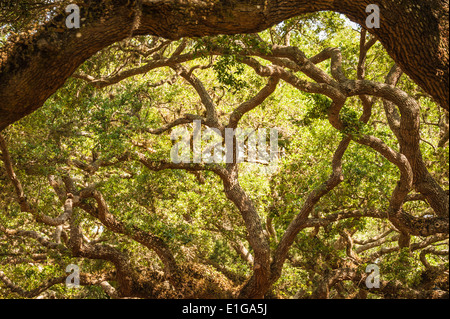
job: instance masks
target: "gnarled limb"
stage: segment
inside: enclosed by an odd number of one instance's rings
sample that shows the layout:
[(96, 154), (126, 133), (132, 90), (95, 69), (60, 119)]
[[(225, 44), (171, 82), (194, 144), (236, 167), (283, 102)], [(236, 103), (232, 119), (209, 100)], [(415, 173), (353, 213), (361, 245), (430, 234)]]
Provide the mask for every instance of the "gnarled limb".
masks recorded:
[[(367, 1), (359, 0), (349, 2), (345, 0), (332, 1), (322, 0), (313, 2), (292, 0), (282, 2), (275, 0), (268, 1), (256, 0), (250, 3), (245, 1), (225, 2), (188, 1), (181, 3), (177, 1), (143, 1), (138, 16), (135, 7), (128, 5), (126, 0), (118, 0), (107, 3), (84, 1), (92, 14), (88, 16), (79, 30), (64, 29), (65, 15), (59, 15), (37, 32), (19, 40), (16, 44), (11, 45), (0, 58), (0, 130), (37, 109), (49, 98), (82, 63), (99, 50), (113, 43), (128, 38), (130, 34), (139, 35), (150, 34), (172, 39), (220, 34), (252, 33), (263, 30), (286, 19), (306, 13), (327, 10), (331, 10), (345, 14), (352, 20), (365, 27)], [(448, 2), (441, 0), (429, 0), (411, 6), (406, 3), (381, 0), (379, 4), (382, 14), (382, 27), (368, 30), (378, 38), (392, 57), (408, 75), (426, 91), (444, 108), (448, 110), (449, 99), (448, 16)], [(60, 26), (64, 32), (55, 32)]]

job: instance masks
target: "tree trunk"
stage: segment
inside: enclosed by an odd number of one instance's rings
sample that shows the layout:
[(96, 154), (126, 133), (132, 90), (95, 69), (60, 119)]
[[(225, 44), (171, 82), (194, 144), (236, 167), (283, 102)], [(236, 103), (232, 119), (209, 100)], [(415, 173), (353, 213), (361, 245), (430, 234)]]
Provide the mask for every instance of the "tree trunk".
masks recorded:
[(252, 201), (238, 183), (238, 174), (236, 165), (232, 164), (228, 170), (229, 174), (226, 179), (223, 180), (224, 184), (224, 190), (226, 195), (236, 206), (239, 210), (246, 226), (248, 237), (248, 241), (253, 251), (254, 256), (253, 269), (253, 275), (241, 289), (239, 296), (241, 298), (253, 298), (262, 299), (270, 286), (270, 248), (268, 240), (264, 233), (261, 221), (255, 206)]

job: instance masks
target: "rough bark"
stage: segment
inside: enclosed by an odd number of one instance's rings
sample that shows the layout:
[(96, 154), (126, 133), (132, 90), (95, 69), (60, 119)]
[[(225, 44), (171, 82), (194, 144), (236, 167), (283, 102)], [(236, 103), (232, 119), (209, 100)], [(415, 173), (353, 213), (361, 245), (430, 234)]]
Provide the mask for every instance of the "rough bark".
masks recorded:
[[(128, 1), (118, 0), (97, 2), (89, 8), (90, 15), (86, 16), (81, 29), (65, 29), (65, 15), (60, 15), (37, 32), (21, 38), (6, 49), (0, 59), (0, 131), (42, 106), (45, 101), (63, 85), (68, 77), (86, 60), (104, 47), (133, 35), (141, 35), (148, 34), (173, 39), (189, 36), (194, 37), (219, 34), (253, 33), (267, 28), (288, 18), (311, 12), (330, 10), (342, 13), (364, 27), (367, 14), (364, 8), (373, 1), (365, 0), (328, 0), (308, 1), (298, 0), (213, 1), (138, 1), (142, 6), (130, 6)], [(379, 2), (381, 12), (381, 27), (368, 30), (375, 35), (402, 69), (443, 107), (448, 110), (449, 95), (448, 32), (448, 0), (409, 1), (404, 0), (395, 2), (383, 0)]]
[(224, 178), (224, 191), (226, 195), (236, 206), (239, 210), (244, 220), (248, 234), (248, 240), (253, 250), (254, 256), (253, 271), (253, 275), (240, 291), (239, 298), (263, 298), (271, 284), (269, 280), (270, 276), (270, 248), (269, 243), (263, 231), (262, 223), (256, 208), (251, 200), (239, 184), (236, 166), (232, 164), (233, 168), (225, 180)]

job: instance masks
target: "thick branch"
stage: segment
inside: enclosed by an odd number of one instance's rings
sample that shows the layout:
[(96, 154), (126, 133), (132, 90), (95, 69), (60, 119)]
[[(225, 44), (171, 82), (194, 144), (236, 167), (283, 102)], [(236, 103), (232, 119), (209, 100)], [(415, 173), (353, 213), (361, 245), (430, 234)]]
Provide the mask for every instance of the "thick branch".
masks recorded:
[(236, 128), (240, 120), (244, 115), (252, 110), (258, 106), (266, 100), (275, 90), (279, 81), (279, 77), (271, 76), (268, 82), (254, 97), (238, 106), (232, 113), (230, 116), (230, 120), (227, 126), (231, 128)]
[(89, 205), (84, 204), (80, 202), (78, 205), (92, 215), (97, 218), (109, 229), (117, 233), (123, 234), (131, 238), (157, 253), (166, 267), (166, 275), (175, 285), (179, 284), (179, 279), (180, 271), (174, 257), (169, 249), (162, 239), (150, 233), (143, 231), (136, 226), (132, 226), (131, 229), (121, 222), (119, 221), (110, 213), (105, 200), (100, 192), (94, 189), (85, 189), (80, 192), (80, 199), (93, 197), (97, 203), (97, 209), (95, 209)]
[[(330, 1), (322, 0), (313, 2), (304, 0), (272, 1), (255, 0), (250, 3), (246, 1), (227, 2), (223, 1), (144, 1), (139, 16), (139, 22), (136, 26), (136, 9), (126, 4), (130, 1), (119, 0), (110, 3), (85, 1), (91, 5), (89, 9), (92, 14), (86, 17), (80, 30), (65, 29), (65, 15), (57, 16), (41, 30), (8, 47), (7, 54), (0, 57), (0, 131), (10, 124), (39, 108), (65, 81), (83, 62), (104, 47), (133, 35), (150, 34), (172, 39), (178, 39), (184, 36), (202, 36), (220, 34), (252, 33), (263, 30), (286, 19), (309, 12), (331, 10), (346, 14), (352, 20), (365, 27), (367, 0), (355, 0), (350, 4), (345, 0)], [(382, 27), (368, 30), (378, 38), (393, 58), (410, 77), (436, 99), (443, 108), (448, 109), (449, 96), (448, 85), (448, 3), (442, 0), (426, 0), (419, 5), (406, 8), (403, 2), (398, 3), (386, 0), (381, 0), (379, 4), (382, 11)], [(64, 32), (54, 32), (59, 28), (63, 28)], [(421, 32), (424, 27), (428, 32)]]

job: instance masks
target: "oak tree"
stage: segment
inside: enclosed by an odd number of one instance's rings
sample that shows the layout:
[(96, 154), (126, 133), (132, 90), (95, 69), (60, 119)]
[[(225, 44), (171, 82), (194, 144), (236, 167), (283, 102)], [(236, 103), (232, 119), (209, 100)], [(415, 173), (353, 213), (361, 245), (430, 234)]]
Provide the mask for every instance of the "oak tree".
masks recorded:
[[(41, 298), (51, 292), (58, 297), (76, 295), (63, 286), (67, 277), (60, 273), (69, 264), (81, 265), (80, 284), (86, 287), (80, 296), (120, 298), (368, 298), (448, 298), (448, 166), (448, 4), (444, 1), (380, 1), (381, 28), (365, 30), (367, 1), (141, 1), (81, 1), (82, 23), (81, 29), (65, 29), (65, 1), (54, 3), (29, 2), (24, 8), (33, 15), (1, 9), (7, 41), (2, 48), (0, 81), (1, 220), (0, 293), (8, 297)], [(169, 134), (180, 126), (194, 135), (193, 121), (200, 121), (203, 129), (214, 129), (222, 137), (217, 144), (238, 154), (238, 141), (225, 138), (226, 130), (276, 128), (280, 135), (277, 167), (248, 158), (242, 163), (235, 156), (228, 162), (193, 161), (177, 162), (169, 160), (173, 145)], [(365, 286), (367, 264), (379, 264), (384, 275), (377, 290)], [(354, 29), (341, 16), (323, 10), (342, 13), (361, 26)], [(247, 140), (246, 153), (254, 152)], [(13, 31), (31, 31), (14, 36)]]

